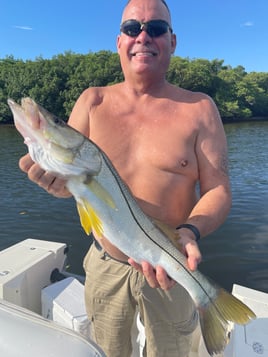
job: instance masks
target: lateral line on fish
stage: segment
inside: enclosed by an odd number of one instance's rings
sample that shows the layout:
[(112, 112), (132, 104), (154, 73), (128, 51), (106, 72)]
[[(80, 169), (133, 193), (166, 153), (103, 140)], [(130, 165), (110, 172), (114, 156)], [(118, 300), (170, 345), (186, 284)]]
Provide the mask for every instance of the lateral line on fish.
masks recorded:
[[(203, 291), (208, 298), (210, 302), (214, 305), (220, 316), (225, 320), (225, 319), (220, 312), (207, 292), (200, 283), (191, 272), (190, 270), (189, 270), (175, 257), (166, 249), (164, 248), (156, 241), (145, 231), (134, 213), (130, 204), (125, 195), (125, 193), (123, 187), (124, 185), (127, 190), (128, 188), (122, 180), (110, 161), (107, 155), (100, 149), (100, 152), (105, 162), (111, 173), (115, 179), (129, 209), (135, 221), (140, 228), (147, 237), (155, 244), (169, 255), (173, 257), (179, 265), (183, 268), (185, 272), (191, 276)], [(94, 143), (94, 145), (98, 146)]]
[[(186, 289), (192, 298), (198, 311), (201, 329), (208, 352), (211, 356), (224, 350), (229, 338), (230, 322), (244, 325), (256, 316), (253, 311), (237, 298), (224, 289), (220, 287), (200, 272), (188, 269), (187, 260), (180, 251), (180, 247), (176, 242), (180, 235), (163, 223), (158, 222), (144, 214), (136, 199), (120, 176), (107, 155), (93, 142), (84, 137), (84, 143), (71, 161), (72, 155), (82, 139), (80, 133), (73, 129), (40, 106), (30, 98), (23, 98), (21, 106), (9, 99), (8, 103), (12, 111), (16, 127), (25, 139), (31, 155), (46, 170), (57, 173), (67, 178), (67, 184), (77, 203), (84, 202), (85, 206), (81, 223), (86, 232), (92, 227), (98, 236), (106, 235), (120, 248), (120, 247), (131, 255), (133, 240), (128, 244), (127, 236), (128, 222), (140, 240), (140, 250), (148, 250), (153, 256), (148, 261), (163, 266), (171, 276)], [(42, 125), (42, 131), (35, 130), (35, 121), (39, 114)], [(146, 255), (139, 252), (134, 255), (139, 262), (142, 258), (146, 260)], [(125, 211), (127, 211), (127, 219), (125, 219)], [(93, 208), (88, 202), (92, 201)], [(90, 157), (87, 165), (87, 157)], [(119, 234), (118, 238), (113, 234)], [(111, 190), (114, 194), (110, 195)], [(46, 137), (50, 138), (46, 141)]]
[[(109, 169), (112, 175), (116, 181), (124, 199), (136, 223), (147, 237), (155, 244), (169, 255), (172, 256), (185, 272), (190, 276), (191, 276), (196, 283), (204, 293), (207, 297), (210, 302), (218, 313), (219, 317), (222, 321), (227, 321), (218, 307), (199, 281), (196, 278), (191, 272), (191, 271), (186, 268), (173, 254), (163, 247), (148, 234), (143, 228), (132, 209), (131, 205), (125, 195), (124, 188), (129, 191), (129, 189), (125, 183), (124, 183), (111, 162), (107, 155), (100, 149), (100, 152), (104, 161)], [(94, 144), (98, 147), (95, 143)]]

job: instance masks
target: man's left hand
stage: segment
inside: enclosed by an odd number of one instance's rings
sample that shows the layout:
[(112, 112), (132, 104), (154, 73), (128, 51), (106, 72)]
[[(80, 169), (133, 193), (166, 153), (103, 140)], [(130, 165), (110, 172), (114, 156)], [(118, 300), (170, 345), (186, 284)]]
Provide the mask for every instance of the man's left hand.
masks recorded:
[[(176, 282), (168, 276), (166, 272), (162, 267), (158, 266), (155, 268), (150, 264), (144, 260), (140, 265), (131, 258), (128, 259), (129, 264), (144, 275), (150, 287), (155, 288), (160, 288), (164, 290), (168, 290), (172, 288), (176, 283)], [(185, 236), (184, 237), (180, 237), (179, 244), (181, 248), (181, 252), (187, 257), (188, 268), (192, 271), (196, 270), (198, 265), (201, 261), (202, 257), (198, 246), (196, 242), (192, 239)]]

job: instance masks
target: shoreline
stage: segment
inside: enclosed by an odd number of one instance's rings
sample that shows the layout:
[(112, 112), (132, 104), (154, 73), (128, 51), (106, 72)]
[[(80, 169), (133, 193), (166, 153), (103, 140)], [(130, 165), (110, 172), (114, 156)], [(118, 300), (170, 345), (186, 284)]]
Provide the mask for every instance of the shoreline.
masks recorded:
[(268, 116), (263, 116), (261, 117), (240, 118), (235, 118), (237, 117), (229, 118), (222, 118), (223, 125), (224, 124), (236, 123), (247, 122), (261, 122), (268, 121)]

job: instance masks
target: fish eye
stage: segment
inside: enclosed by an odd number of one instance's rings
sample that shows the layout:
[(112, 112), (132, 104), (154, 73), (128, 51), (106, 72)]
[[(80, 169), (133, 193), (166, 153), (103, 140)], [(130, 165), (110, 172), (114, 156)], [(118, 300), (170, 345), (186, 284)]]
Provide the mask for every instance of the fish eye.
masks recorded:
[(65, 126), (66, 124), (64, 121), (59, 118), (55, 116), (53, 116), (53, 121), (56, 125)]

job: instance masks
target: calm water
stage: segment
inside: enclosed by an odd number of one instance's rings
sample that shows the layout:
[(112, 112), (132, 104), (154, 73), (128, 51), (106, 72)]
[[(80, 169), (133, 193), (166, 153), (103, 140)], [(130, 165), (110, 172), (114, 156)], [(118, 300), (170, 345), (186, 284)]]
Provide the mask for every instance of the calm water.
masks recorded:
[[(199, 269), (230, 290), (234, 282), (256, 289), (268, 292), (268, 145), (268, 121), (257, 123), (241, 123), (225, 125), (229, 146), (230, 168), (233, 196), (233, 206), (230, 214), (224, 225), (216, 232), (202, 240), (200, 245), (203, 255), (203, 261)], [(18, 167), (18, 158), (27, 151), (22, 139), (13, 127), (0, 126), (0, 250), (29, 237), (39, 239), (63, 242), (67, 243), (70, 248), (69, 258), (70, 270), (75, 273), (83, 274), (82, 260), (90, 244), (90, 239), (82, 232), (73, 199), (57, 199), (49, 195), (35, 184), (31, 183)]]

